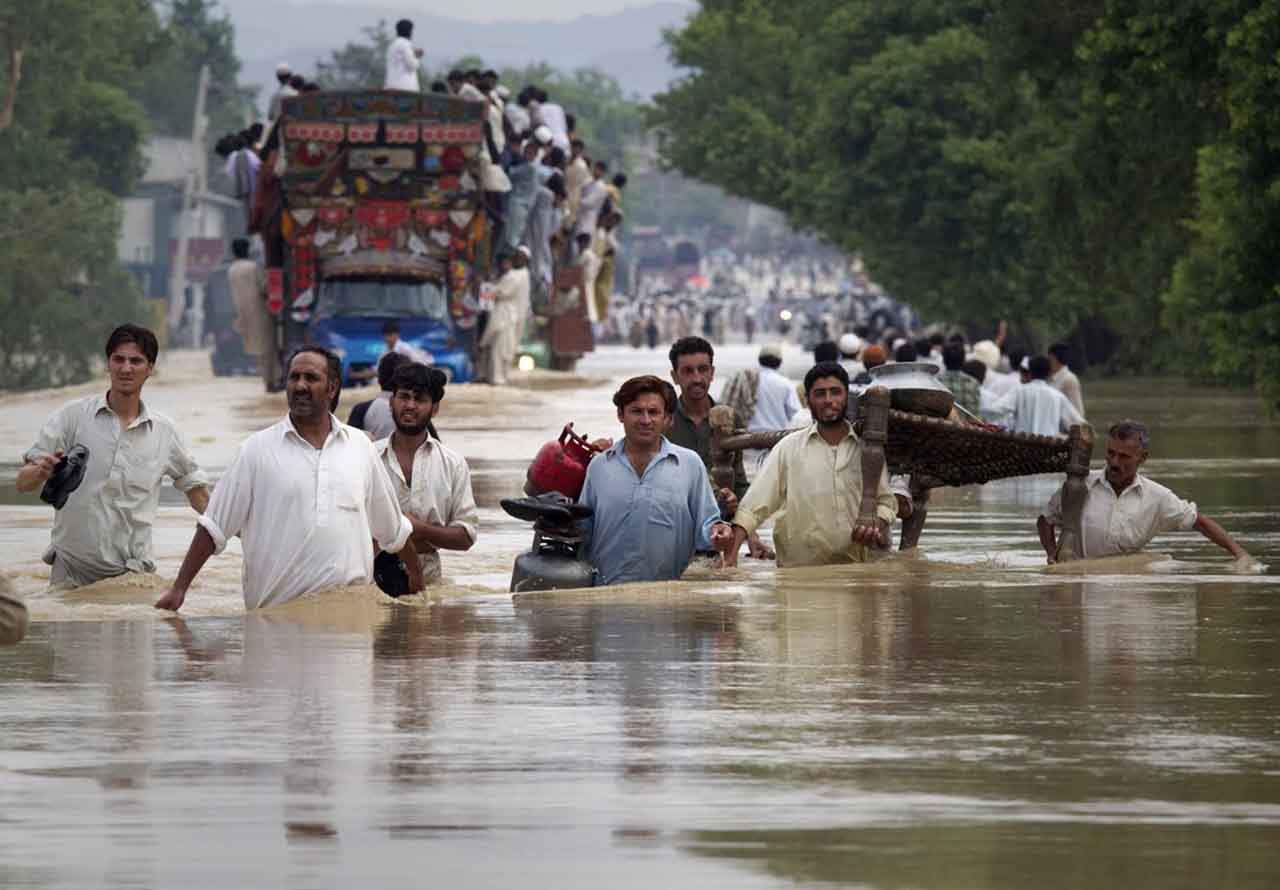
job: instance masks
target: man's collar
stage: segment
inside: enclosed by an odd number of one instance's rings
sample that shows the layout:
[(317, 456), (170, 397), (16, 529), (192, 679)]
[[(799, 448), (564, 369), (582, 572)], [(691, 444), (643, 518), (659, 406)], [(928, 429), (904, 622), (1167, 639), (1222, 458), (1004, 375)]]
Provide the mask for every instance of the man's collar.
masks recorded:
[[(109, 401), (109, 391), (107, 393), (97, 396), (93, 404), (94, 416), (103, 411), (107, 411), (115, 416), (115, 411), (111, 407)], [(129, 425), (128, 430), (144, 423), (150, 423), (151, 421), (145, 402), (139, 400), (139, 413)]]
[[(1132, 482), (1116, 495), (1119, 496), (1131, 490), (1137, 490), (1141, 488), (1146, 479), (1140, 471), (1135, 476)], [(1092, 486), (1102, 485), (1114, 493), (1114, 488), (1106, 477), (1105, 467), (1093, 481)]]
[[(678, 462), (678, 454), (673, 448), (668, 439), (664, 436), (660, 436), (659, 441), (659, 447), (654, 455), (654, 459), (658, 459), (663, 457), (669, 455)], [(604, 453), (607, 455), (612, 455), (616, 457), (625, 458), (625, 447), (626, 437), (622, 437)]]
[[(805, 430), (806, 439), (820, 435), (818, 422), (814, 419)], [(845, 435), (841, 438), (856, 437), (852, 424), (846, 419), (842, 421), (845, 431)]]
[[(331, 429), (326, 441), (329, 437), (340, 436), (344, 438), (349, 435), (349, 428), (338, 419), (336, 415), (330, 413)], [(306, 440), (297, 430), (292, 420), (291, 414), (286, 413), (282, 430), (282, 438), (291, 433), (300, 439)]]
[[(688, 416), (684, 409), (683, 397), (679, 397), (676, 401), (676, 413), (688, 419)], [(714, 408), (717, 404), (713, 398), (708, 395), (708, 401), (711, 408)]]

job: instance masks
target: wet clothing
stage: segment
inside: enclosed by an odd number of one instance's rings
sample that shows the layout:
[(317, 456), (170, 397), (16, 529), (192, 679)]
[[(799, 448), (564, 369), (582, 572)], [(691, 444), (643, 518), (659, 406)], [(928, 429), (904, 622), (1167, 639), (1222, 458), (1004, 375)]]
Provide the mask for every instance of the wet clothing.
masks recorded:
[(252, 356), (261, 356), (267, 349), (269, 340), (275, 340), (271, 317), (266, 306), (266, 278), (264, 269), (251, 259), (237, 259), (232, 262), (227, 271), (228, 284), (231, 291), (236, 314), (235, 329), (241, 334), (245, 354)]
[(197, 522), (212, 536), (216, 552), (221, 553), (230, 537), (240, 536), (243, 550), (243, 593), (247, 609), (283, 603), (309, 592), (331, 587), (371, 582), (373, 569), (372, 538), (386, 552), (399, 552), (411, 535), (411, 524), (401, 513), (394, 488), (374, 445), (365, 434), (330, 416), (332, 428), (321, 449), (314, 448), (297, 431), (289, 417), (249, 437), (213, 491), (207, 511)]
[(1071, 425), (1084, 423), (1084, 419), (1075, 409), (1064, 395), (1043, 380), (1033, 380), (1028, 383), (1019, 385), (995, 403), (992, 409), (996, 413), (1010, 415), (1009, 427), (1013, 432), (1028, 433), (1045, 436), (1059, 436), (1069, 431)]
[(590, 462), (579, 502), (593, 508), (594, 516), (582, 523), (587, 542), (587, 559), (597, 570), (602, 585), (639, 581), (673, 580), (680, 577), (696, 550), (712, 550), (710, 531), (721, 516), (705, 468), (697, 453), (662, 439), (660, 448), (639, 477), (625, 452), (625, 437)]
[(401, 90), (419, 92), (419, 73), (420, 61), (409, 38), (398, 36), (388, 45), (386, 58), (384, 88), (390, 90)]
[(53, 567), (50, 580), (57, 587), (76, 587), (128, 572), (153, 572), (152, 533), (162, 480), (167, 475), (182, 493), (209, 484), (171, 419), (142, 405), (138, 416), (123, 430), (105, 395), (86, 397), (67, 403), (46, 421), (34, 444), (23, 456), (25, 463), (77, 444), (86, 446), (90, 455), (84, 478), (63, 509), (56, 511), (50, 544), (42, 559)]
[(361, 418), (362, 422), (357, 428), (364, 430), (372, 441), (376, 441), (390, 436), (395, 430), (394, 418), (390, 406), (390, 400), (392, 393), (388, 391), (380, 391), (376, 397), (372, 400)]
[(950, 390), (955, 397), (955, 402), (975, 417), (980, 416), (981, 406), (981, 386), (975, 378), (961, 370), (945, 370), (938, 375), (938, 380)]
[[(469, 467), (464, 458), (440, 443), (428, 438), (414, 455), (411, 483), (406, 483), (403, 470), (388, 437), (375, 443), (375, 447), (394, 487), (401, 512), (413, 514), (423, 521), (437, 524), (462, 527), (473, 544), (477, 537), (478, 516), (472, 489)], [(441, 564), (437, 549), (417, 546), (423, 577), (428, 583), (440, 580)]]
[[(776, 523), (773, 538), (780, 566), (817, 565), (866, 561), (867, 547), (852, 542), (851, 536), (860, 508), (862, 496), (861, 444), (851, 425), (846, 424), (846, 435), (837, 446), (831, 446), (820, 436), (816, 422), (783, 438), (771, 451), (737, 511), (734, 522), (750, 535), (781, 508), (785, 513)], [(897, 513), (897, 504), (889, 484), (887, 470), (883, 470), (877, 487), (876, 518), (890, 524)]]
[[(678, 399), (670, 430), (665, 435), (668, 440), (698, 454), (710, 474), (711, 468), (711, 451), (712, 429), (708, 418), (696, 425), (685, 413), (682, 402)], [(742, 451), (734, 451), (732, 491), (740, 501), (747, 491), (748, 483), (743, 462)], [(712, 400), (712, 408), (717, 404)]]
[[(1190, 530), (1199, 518), (1196, 503), (1181, 499), (1169, 489), (1139, 474), (1118, 496), (1102, 472), (1090, 473), (1082, 518), (1083, 552), (1086, 559), (1141, 551), (1158, 533)], [(1044, 515), (1054, 525), (1063, 526), (1062, 493), (1060, 488), (1051, 498)]]
[(1064, 394), (1079, 414), (1083, 417), (1084, 413), (1081, 384), (1076, 374), (1065, 365), (1049, 378), (1049, 384)]
[(489, 349), (487, 377), (491, 383), (499, 385), (506, 383), (508, 373), (514, 362), (522, 332), (522, 320), (526, 317), (530, 300), (530, 280), (528, 268), (511, 268), (496, 282), (493, 293), (494, 304), (480, 345)]

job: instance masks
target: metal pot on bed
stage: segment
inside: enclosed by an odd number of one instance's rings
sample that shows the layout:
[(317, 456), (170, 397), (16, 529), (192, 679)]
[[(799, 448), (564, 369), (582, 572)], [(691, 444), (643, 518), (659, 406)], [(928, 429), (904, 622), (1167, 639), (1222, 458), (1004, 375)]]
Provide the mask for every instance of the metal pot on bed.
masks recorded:
[(868, 370), (873, 382), (868, 386), (882, 386), (890, 391), (890, 401), (892, 409), (942, 418), (949, 417), (956, 398), (947, 387), (936, 378), (938, 367), (931, 362), (897, 362), (880, 365)]

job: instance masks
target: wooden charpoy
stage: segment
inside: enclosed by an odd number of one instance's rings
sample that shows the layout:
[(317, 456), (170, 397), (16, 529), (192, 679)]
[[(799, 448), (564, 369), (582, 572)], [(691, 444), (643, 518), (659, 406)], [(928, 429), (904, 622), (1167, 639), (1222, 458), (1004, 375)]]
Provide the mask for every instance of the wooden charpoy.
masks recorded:
[[(886, 466), (891, 475), (908, 475), (914, 513), (904, 521), (899, 546), (904, 549), (917, 546), (926, 520), (931, 489), (979, 484), (998, 479), (1047, 473), (1064, 473), (1066, 477), (1062, 498), (1063, 526), (1057, 545), (1058, 562), (1083, 559), (1081, 525), (1094, 433), (1087, 424), (1072, 426), (1067, 437), (1053, 437), (1019, 433), (892, 409), (889, 390), (883, 387), (872, 387), (859, 398), (853, 427), (861, 440), (863, 490), (857, 525), (876, 525), (876, 498), (879, 477)], [(748, 433), (734, 429), (733, 410), (724, 405), (712, 408), (712, 476), (716, 487), (732, 487), (734, 452), (746, 449), (768, 449), (794, 430)]]

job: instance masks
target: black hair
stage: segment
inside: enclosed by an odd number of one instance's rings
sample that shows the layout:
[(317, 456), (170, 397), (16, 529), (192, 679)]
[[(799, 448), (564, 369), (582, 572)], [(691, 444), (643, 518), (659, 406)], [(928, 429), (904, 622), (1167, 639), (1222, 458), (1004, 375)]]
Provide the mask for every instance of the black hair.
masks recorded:
[(400, 334), (400, 328), (397, 320), (391, 319), (384, 322), (381, 333), (384, 335), (395, 333)]
[(943, 347), (942, 354), (943, 366), (948, 370), (962, 370), (965, 362), (965, 350), (963, 345), (958, 343), (948, 343)]
[(1044, 355), (1035, 355), (1030, 358), (1028, 365), (1028, 369), (1031, 379), (1036, 380), (1042, 380), (1047, 379), (1050, 373), (1050, 365), (1048, 357)]
[(676, 406), (676, 393), (674, 387), (669, 383), (653, 375), (645, 375), (632, 378), (623, 383), (613, 397), (613, 402), (620, 413), (628, 406), (642, 395), (649, 393), (659, 395), (663, 400), (666, 414), (670, 415), (674, 414)]
[(566, 160), (566, 156), (564, 151), (561, 147), (557, 146), (549, 150), (547, 157), (548, 163), (547, 165), (558, 169), (564, 167)]
[(125, 323), (115, 328), (109, 336), (105, 348), (105, 356), (109, 359), (119, 346), (128, 343), (136, 345), (146, 358), (149, 364), (153, 364), (157, 361), (159, 345), (156, 335), (149, 329), (129, 323)]
[(698, 336), (687, 336), (676, 341), (672, 346), (669, 352), (669, 358), (673, 371), (677, 368), (679, 357), (686, 355), (706, 354), (711, 362), (714, 363), (714, 349), (708, 341)]
[(775, 370), (781, 367), (782, 361), (780, 356), (761, 354), (758, 359), (759, 365)]
[(576, 138), (572, 140), (570, 144), (572, 148), (585, 149), (585, 143), (581, 138)]
[(897, 349), (894, 354), (894, 360), (897, 362), (913, 362), (917, 360), (918, 354), (916, 346), (910, 343), (905, 343)]
[(451, 83), (461, 81), (465, 79), (463, 74), (464, 73), (457, 69), (451, 69), (447, 75), (446, 80)]
[(294, 89), (302, 89), (306, 84), (306, 80), (303, 75), (295, 73), (291, 75), (289, 82)]
[(840, 355), (840, 351), (838, 345), (834, 342), (829, 340), (820, 342), (816, 344), (813, 350), (814, 360), (816, 364), (821, 364), (827, 362), (838, 362)]
[(397, 36), (407, 38), (411, 36), (413, 28), (413, 23), (407, 19), (399, 19), (395, 25), (395, 29)]
[(596, 160), (594, 163), (594, 167), (598, 168), (607, 173), (608, 167), (608, 163), (602, 160)]
[(1071, 351), (1069, 345), (1063, 342), (1056, 342), (1048, 348), (1048, 354), (1052, 355), (1062, 364), (1067, 365)]
[(816, 364), (806, 373), (803, 384), (806, 397), (817, 380), (826, 377), (834, 377), (840, 380), (847, 390), (849, 383), (848, 373), (840, 363), (835, 361), (823, 361)]
[(249, 258), (250, 242), (244, 238), (234, 238), (231, 245), (233, 256), (239, 259)]
[(972, 359), (964, 363), (962, 370), (967, 374), (972, 377), (980, 384), (984, 382), (988, 370), (986, 364), (982, 361), (978, 359)]
[(1018, 345), (1012, 345), (1006, 351), (1010, 366), (1014, 372), (1019, 371), (1023, 359), (1027, 354), (1025, 347)]
[(567, 198), (567, 193), (562, 174), (556, 173), (549, 178), (546, 183), (546, 187), (550, 190), (557, 196), (563, 198)]
[(628, 179), (625, 173), (619, 173), (614, 176), (612, 182), (617, 188), (622, 189), (626, 187)]
[(412, 360), (406, 355), (396, 352), (390, 352), (380, 358), (377, 367), (377, 379), (380, 389), (384, 391), (392, 391), (392, 380), (403, 366), (407, 364), (413, 364)]
[(945, 336), (940, 332), (936, 332), (928, 337), (927, 340), (931, 346), (944, 344), (946, 340)]
[(329, 407), (330, 412), (336, 411), (341, 396), (342, 382), (342, 363), (337, 354), (326, 348), (318, 345), (311, 344), (298, 347), (290, 356), (285, 368), (291, 366), (293, 360), (300, 355), (308, 353), (320, 355), (325, 361), (328, 380), (335, 383), (335, 393), (331, 400)]
[(248, 127), (246, 131), (245, 131), (252, 143), (256, 143), (260, 140), (264, 130), (264, 125), (260, 122), (255, 122)]
[(496, 80), (499, 79), (499, 75), (495, 70), (491, 69), (486, 69), (481, 73), (481, 77), (486, 78), (492, 78)]
[(443, 81), (436, 80), (430, 86), (430, 92), (437, 94), (443, 94), (448, 92), (448, 85)]
[[(394, 393), (401, 390), (408, 390), (419, 396), (426, 394), (435, 401), (434, 391), (432, 385), (432, 370), (419, 362), (407, 361), (397, 363), (383, 388)], [(380, 381), (382, 368), (380, 363), (379, 369)], [(391, 357), (386, 355), (383, 361)]]
[(927, 338), (922, 337), (916, 339), (913, 343), (917, 358), (927, 357), (931, 354), (933, 343)]

